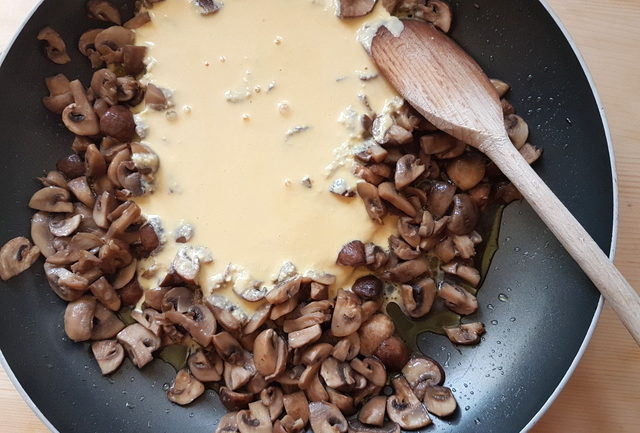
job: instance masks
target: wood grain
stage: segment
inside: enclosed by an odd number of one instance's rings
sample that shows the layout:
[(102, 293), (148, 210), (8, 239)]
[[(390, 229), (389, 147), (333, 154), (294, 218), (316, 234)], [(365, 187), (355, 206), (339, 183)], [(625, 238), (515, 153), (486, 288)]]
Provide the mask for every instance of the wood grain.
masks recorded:
[[(620, 221), (616, 264), (634, 287), (640, 287), (640, 257), (637, 253), (640, 240), (640, 133), (640, 58), (640, 2), (633, 0), (547, 0), (563, 21), (580, 48), (593, 75), (608, 115), (616, 153), (620, 193)], [(579, 366), (567, 385), (551, 408), (532, 431), (536, 433), (599, 433), (603, 432), (634, 433), (639, 430), (640, 420), (640, 350), (610, 309), (606, 305), (593, 338)], [(0, 371), (0, 417), (3, 431), (15, 433), (43, 433), (47, 431), (21, 398), (4, 373)], [(35, 0), (0, 0), (0, 50), (4, 49), (9, 39)]]

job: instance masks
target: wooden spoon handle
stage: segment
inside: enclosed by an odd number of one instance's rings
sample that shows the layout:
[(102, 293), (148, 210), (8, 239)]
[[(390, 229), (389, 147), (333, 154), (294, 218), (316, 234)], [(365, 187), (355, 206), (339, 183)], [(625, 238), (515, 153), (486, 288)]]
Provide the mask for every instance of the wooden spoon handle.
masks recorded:
[(620, 318), (637, 343), (640, 344), (640, 297), (582, 226), (529, 165), (505, 136), (500, 142), (487, 143), (482, 149), (520, 191), (524, 197), (595, 285)]

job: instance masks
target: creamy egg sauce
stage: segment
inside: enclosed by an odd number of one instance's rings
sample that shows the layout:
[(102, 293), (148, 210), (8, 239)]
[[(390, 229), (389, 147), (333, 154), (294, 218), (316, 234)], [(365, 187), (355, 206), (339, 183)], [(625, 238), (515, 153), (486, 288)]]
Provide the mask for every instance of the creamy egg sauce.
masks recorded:
[(312, 0), (228, 0), (218, 13), (202, 17), (189, 0), (172, 0), (154, 5), (151, 23), (137, 30), (137, 43), (149, 46), (149, 71), (145, 79), (173, 92), (173, 106), (167, 111), (146, 110), (137, 117), (146, 130), (144, 141), (159, 154), (161, 166), (153, 194), (138, 201), (146, 215), (158, 215), (167, 237), (163, 249), (142, 265), (145, 271), (152, 265), (157, 272), (142, 281), (146, 287), (158, 285), (181, 244), (174, 241), (177, 229), (185, 223), (194, 228), (189, 244), (208, 247), (214, 261), (202, 265), (200, 283), (205, 294), (217, 289), (237, 303), (240, 299), (229, 289), (259, 281), (270, 287), (284, 262), (293, 262), (298, 272), (323, 271), (337, 275), (337, 287), (345, 287), (353, 280), (352, 270), (334, 264), (342, 244), (354, 239), (382, 244), (395, 229), (393, 220), (381, 227), (370, 220), (359, 197), (345, 198), (328, 191), (333, 184), (341, 192), (355, 187), (356, 179), (352, 173), (354, 149), (362, 145), (360, 113), (367, 113), (366, 103), (379, 112), (386, 101), (398, 96), (378, 73), (355, 35), (365, 21), (385, 17), (386, 13), (380, 4), (366, 19), (339, 20), (330, 1)]

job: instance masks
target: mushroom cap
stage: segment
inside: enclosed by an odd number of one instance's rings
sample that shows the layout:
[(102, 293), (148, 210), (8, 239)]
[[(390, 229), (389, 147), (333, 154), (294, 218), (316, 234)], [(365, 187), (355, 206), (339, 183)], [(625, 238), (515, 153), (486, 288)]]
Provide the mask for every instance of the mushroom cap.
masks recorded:
[(382, 361), (389, 371), (400, 371), (409, 359), (410, 353), (408, 348), (404, 341), (397, 336), (393, 335), (392, 336), (384, 340), (378, 347), (374, 353), (375, 356)]
[(69, 192), (65, 189), (58, 187), (51, 186), (49, 187), (45, 187), (35, 192), (29, 202), (29, 206), (33, 209), (49, 212), (58, 212), (69, 213), (73, 211), (73, 204), (69, 202), (70, 196)]
[(352, 287), (352, 291), (365, 300), (375, 300), (379, 299), (382, 295), (383, 290), (384, 286), (383, 282), (376, 276), (371, 274), (365, 276), (359, 277), (354, 283)]
[(103, 375), (111, 374), (119, 368), (124, 358), (124, 348), (115, 340), (105, 340), (101, 341), (92, 342), (91, 349)]
[(167, 393), (169, 400), (180, 405), (185, 405), (192, 402), (204, 392), (204, 385), (192, 376), (188, 369), (182, 369), (178, 371), (176, 376)]
[(447, 225), (448, 230), (453, 234), (462, 235), (470, 233), (474, 230), (479, 216), (478, 210), (474, 202), (468, 194), (456, 194), (453, 198), (453, 207), (450, 220)]
[(310, 419), (311, 427), (314, 433), (345, 433), (348, 429), (348, 425), (344, 416), (336, 406), (330, 403), (324, 402), (313, 402), (309, 404)]
[(359, 331), (360, 339), (360, 353), (366, 356), (373, 355), (380, 344), (388, 338), (392, 336), (395, 331), (395, 326), (393, 322), (386, 314), (380, 313), (376, 313), (360, 327)]
[(450, 183), (442, 181), (438, 181), (432, 185), (428, 195), (427, 210), (432, 214), (434, 218), (439, 218), (445, 215), (451, 204), (456, 191), (456, 187)]
[(93, 327), (94, 314), (96, 307), (96, 299), (91, 296), (82, 296), (82, 297), (69, 303), (65, 309), (64, 320), (64, 324), (65, 332), (70, 339), (76, 342), (90, 340)]
[(408, 186), (421, 175), (425, 170), (425, 166), (422, 161), (412, 154), (406, 154), (399, 159), (396, 164), (395, 179), (395, 185), (398, 190), (401, 190)]
[(387, 414), (389, 418), (403, 429), (410, 430), (415, 430), (426, 426), (432, 423), (425, 406), (414, 394), (406, 380), (403, 376), (397, 376), (392, 381), (395, 393), (387, 398)]
[(4, 244), (0, 250), (0, 280), (7, 280), (25, 271), (37, 260), (40, 255), (40, 249), (36, 246), (32, 245), (28, 239), (23, 237), (17, 237)]

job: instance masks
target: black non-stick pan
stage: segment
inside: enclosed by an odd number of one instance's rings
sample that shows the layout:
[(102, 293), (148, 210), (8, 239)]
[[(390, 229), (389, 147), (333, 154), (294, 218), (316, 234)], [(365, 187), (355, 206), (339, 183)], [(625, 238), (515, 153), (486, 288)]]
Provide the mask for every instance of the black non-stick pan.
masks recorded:
[[(563, 385), (578, 360), (591, 333), (601, 305), (599, 294), (526, 203), (514, 203), (505, 210), (499, 240), (500, 246), (478, 297), (481, 306), (476, 318), (487, 324), (487, 336), (478, 347), (454, 348), (445, 337), (427, 333), (420, 337), (420, 348), (444, 365), (447, 375), (446, 385), (454, 389), (460, 408), (450, 420), (436, 420), (429, 432), (518, 432), (532, 425)], [(545, 150), (536, 170), (605, 251), (610, 251), (616, 227), (616, 193), (611, 151), (599, 102), (579, 56), (546, 6), (537, 0), (462, 0), (453, 2), (455, 26), (452, 36), (477, 59), (490, 76), (500, 78), (514, 86), (509, 99), (531, 127), (531, 142)], [(129, 361), (109, 379), (102, 376), (87, 347), (67, 340), (61, 323), (65, 305), (49, 288), (39, 264), (31, 270), (6, 283), (0, 283), (0, 343), (5, 363), (50, 428), (63, 432), (212, 432), (219, 417), (225, 412), (213, 390), (187, 408), (170, 404), (163, 391), (175, 374), (173, 368), (159, 360), (139, 371)], [(60, 67), (44, 58), (35, 36), (44, 25), (51, 25), (68, 41), (76, 41), (83, 31), (98, 24), (86, 21), (83, 0), (46, 0), (35, 12), (4, 59), (0, 71), (0, 244), (16, 236), (28, 234), (31, 213), (26, 202), (39, 185), (33, 179), (52, 167), (59, 158), (68, 153), (72, 138), (58, 118), (45, 110), (40, 101), (45, 92), (43, 78), (60, 72), (86, 80), (91, 76), (88, 62), (71, 46), (72, 63)], [(268, 0), (256, 1), (256, 7), (268, 7)]]

